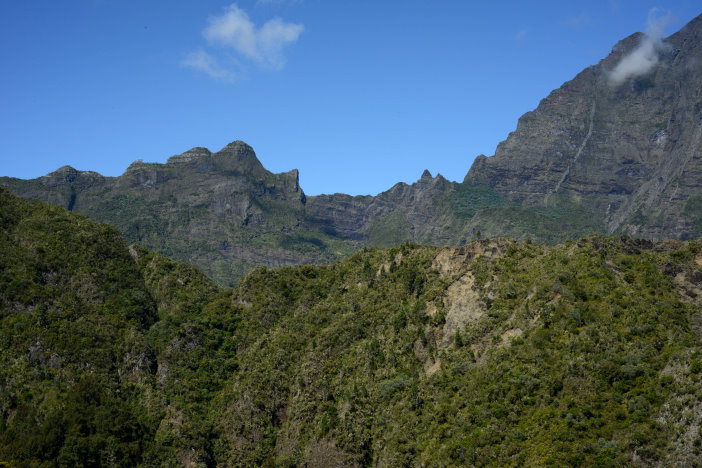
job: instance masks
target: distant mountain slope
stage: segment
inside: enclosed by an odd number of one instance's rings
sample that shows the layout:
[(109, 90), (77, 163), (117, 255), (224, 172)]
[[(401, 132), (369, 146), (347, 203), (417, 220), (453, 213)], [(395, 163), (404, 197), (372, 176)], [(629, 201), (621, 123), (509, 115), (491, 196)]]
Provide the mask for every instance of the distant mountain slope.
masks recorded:
[(250, 147), (242, 142), (235, 142), (214, 154), (203, 148), (196, 148), (171, 158), (164, 164), (133, 163), (121, 177), (113, 178), (64, 167), (44, 177), (30, 181), (5, 179), (1, 182), (17, 193), (29, 198), (40, 199), (112, 224), (119, 228), (129, 242), (138, 242), (152, 249), (202, 268), (213, 278), (223, 284), (230, 284), (254, 265), (263, 264), (270, 266), (305, 263), (327, 263), (352, 251), (356, 245), (329, 236), (318, 229), (310, 232), (304, 208), (305, 196), (298, 184), (297, 170), (282, 174), (273, 174), (263, 168)]
[(701, 463), (702, 381), (701, 325), (702, 321), (702, 241), (656, 243), (593, 236), (553, 248), (503, 239), (478, 240), (459, 248), (421, 247), (407, 244), (391, 249), (365, 249), (332, 265), (254, 269), (234, 290), (220, 291), (197, 270), (136, 246), (127, 246), (116, 230), (53, 206), (22, 200), (0, 187), (0, 427), (0, 462), (14, 466), (482, 466), (692, 466)]
[[(702, 234), (702, 16), (698, 16), (678, 32), (659, 42), (637, 33), (619, 42), (609, 56), (596, 65), (588, 68), (545, 98), (535, 110), (522, 116), (515, 132), (499, 145), (494, 156), (476, 160), (465, 179), (466, 183), (488, 185), (507, 199), (532, 206), (558, 206), (563, 200), (575, 201), (593, 211), (604, 223), (608, 232), (619, 232), (649, 238), (689, 238)], [(643, 44), (650, 45), (658, 62), (646, 73), (615, 80), (613, 73), (618, 63)]]
[(499, 203), (500, 197), (485, 188), (468, 188), (475, 196), (458, 206), (450, 194), (463, 192), (459, 184), (448, 182), (442, 176), (432, 177), (427, 171), (414, 185), (398, 184), (378, 197), (337, 195), (307, 197), (299, 187), (297, 170), (282, 174), (273, 174), (263, 168), (251, 147), (237, 140), (215, 154), (204, 148), (196, 148), (171, 158), (164, 164), (133, 163), (122, 176), (114, 178), (66, 167), (32, 181), (0, 177), (0, 183), (23, 197), (47, 201), (118, 227), (129, 242), (137, 242), (151, 249), (197, 266), (222, 285), (232, 285), (254, 265), (277, 266), (311, 263), (324, 264), (349, 254), (365, 245), (395, 245), (409, 240), (433, 244), (455, 243), (462, 239), (468, 217), (456, 214), (458, 209), (469, 210), (471, 215), (479, 208)]
[(505, 199), (489, 187), (449, 182), (440, 175), (434, 177), (427, 171), (412, 185), (401, 183), (376, 196), (350, 196), (342, 194), (306, 196), (300, 187), (296, 170), (281, 174), (273, 174), (263, 168), (251, 147), (237, 140), (215, 154), (204, 148), (196, 148), (170, 158), (166, 164), (135, 162), (120, 177), (104, 177), (99, 174), (65, 167), (34, 181), (0, 177), (0, 183), (23, 197), (45, 201), (85, 214), (95, 220), (115, 225), (129, 242), (137, 242), (153, 250), (199, 267), (221, 285), (230, 286), (255, 265), (276, 266), (304, 264), (328, 264), (365, 246), (393, 246), (407, 241), (436, 245), (460, 245), (482, 234), (486, 236), (506, 235), (554, 243), (589, 232), (602, 232), (603, 228), (597, 219), (586, 215), (575, 221), (564, 210), (521, 207)]

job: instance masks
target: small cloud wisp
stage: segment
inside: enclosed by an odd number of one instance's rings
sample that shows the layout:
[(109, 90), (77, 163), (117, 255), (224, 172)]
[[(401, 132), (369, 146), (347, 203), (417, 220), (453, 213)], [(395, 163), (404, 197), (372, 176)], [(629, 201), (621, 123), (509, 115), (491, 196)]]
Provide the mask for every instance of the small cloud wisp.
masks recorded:
[(296, 42), (305, 27), (300, 24), (288, 23), (277, 17), (266, 22), (259, 28), (252, 22), (246, 12), (239, 8), (235, 3), (226, 8), (222, 15), (210, 17), (208, 26), (203, 30), (203, 35), (209, 43), (232, 48), (237, 52), (259, 63), (275, 69), (281, 69), (285, 63), (282, 53), (283, 48), (287, 45)]
[(671, 22), (671, 13), (669, 12), (662, 16), (658, 15), (659, 10), (654, 7), (649, 13), (647, 30), (638, 46), (628, 54), (622, 58), (619, 62), (608, 74), (608, 81), (611, 86), (618, 86), (630, 78), (643, 75), (649, 72), (658, 64), (660, 51), (667, 49), (662, 39), (665, 27)]
[(197, 50), (199, 51), (188, 53), (181, 62), (181, 65), (190, 68), (201, 71), (215, 79), (223, 81), (233, 81), (235, 77), (233, 72), (222, 67), (218, 64), (215, 58), (203, 50)]

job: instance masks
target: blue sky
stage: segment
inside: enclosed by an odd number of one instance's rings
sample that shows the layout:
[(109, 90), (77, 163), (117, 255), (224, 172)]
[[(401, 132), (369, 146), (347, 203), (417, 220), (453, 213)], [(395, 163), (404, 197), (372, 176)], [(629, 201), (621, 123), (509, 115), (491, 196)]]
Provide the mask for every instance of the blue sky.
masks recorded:
[(668, 18), (665, 35), (673, 33), (701, 12), (698, 1), (605, 0), (590, 2), (540, 1), (420, 1), (252, 0), (240, 1), (24, 0), (0, 5), (0, 59), (4, 65), (0, 80), (1, 175), (35, 178), (66, 164), (112, 176), (120, 175), (136, 158), (157, 163), (197, 145), (216, 151), (238, 138), (252, 145), (263, 165), (274, 173), (299, 168), (302, 188), (309, 194), (330, 193), (377, 194), (399, 181), (414, 182), (425, 168), (460, 182), (477, 154), (493, 155), (496, 145), (515, 128), (519, 115), (535, 108), (543, 97), (586, 67), (604, 58), (619, 39), (646, 28), (650, 12)]

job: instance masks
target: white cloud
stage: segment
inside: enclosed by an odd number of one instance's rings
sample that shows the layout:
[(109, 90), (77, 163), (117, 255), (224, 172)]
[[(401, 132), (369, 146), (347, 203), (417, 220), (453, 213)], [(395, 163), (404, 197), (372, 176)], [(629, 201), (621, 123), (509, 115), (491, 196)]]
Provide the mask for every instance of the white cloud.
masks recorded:
[(201, 71), (216, 79), (224, 81), (231, 81), (235, 78), (234, 73), (220, 66), (217, 62), (215, 58), (203, 50), (189, 53), (181, 62), (181, 65)]
[(251, 21), (246, 13), (235, 4), (231, 4), (222, 15), (210, 17), (208, 26), (203, 30), (203, 34), (209, 43), (231, 48), (240, 54), (261, 64), (276, 69), (282, 68), (285, 62), (282, 52), (284, 47), (297, 41), (304, 28), (301, 24), (288, 23), (277, 17), (266, 22), (259, 28)]
[(617, 86), (621, 84), (630, 78), (643, 75), (649, 72), (658, 64), (659, 58), (659, 53), (666, 48), (662, 38), (666, 26), (670, 24), (672, 17), (670, 12), (662, 16), (659, 9), (654, 8), (650, 10), (648, 20), (648, 27), (646, 33), (637, 47), (621, 59), (617, 65), (610, 71), (608, 77), (610, 85)]

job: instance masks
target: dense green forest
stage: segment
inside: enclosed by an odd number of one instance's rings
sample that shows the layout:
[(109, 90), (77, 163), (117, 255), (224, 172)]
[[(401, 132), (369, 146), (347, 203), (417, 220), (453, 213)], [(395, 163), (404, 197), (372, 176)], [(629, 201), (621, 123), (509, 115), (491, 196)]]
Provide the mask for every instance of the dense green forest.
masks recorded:
[(222, 290), (197, 270), (135, 245), (128, 246), (115, 228), (50, 205), (22, 200), (0, 189), (0, 466), (622, 466), (692, 466), (702, 463), (702, 354), (699, 343), (702, 293), (702, 240), (653, 242), (593, 236), (553, 247), (501, 239), (482, 239), (458, 248), (422, 247), (410, 244), (388, 249), (368, 248), (332, 265), (253, 269), (233, 290)]

